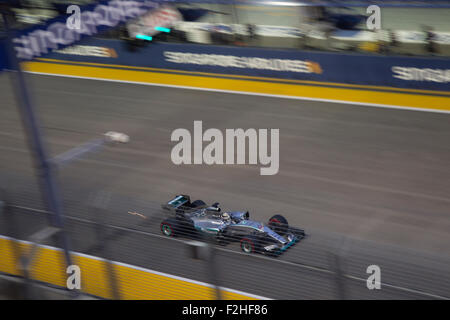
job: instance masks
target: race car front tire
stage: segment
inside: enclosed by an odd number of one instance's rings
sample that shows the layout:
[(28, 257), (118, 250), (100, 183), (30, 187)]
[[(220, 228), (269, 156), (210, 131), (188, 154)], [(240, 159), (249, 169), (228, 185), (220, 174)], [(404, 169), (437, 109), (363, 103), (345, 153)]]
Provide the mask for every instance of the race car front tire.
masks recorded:
[(289, 227), (287, 219), (281, 215), (277, 214), (273, 216), (269, 219), (269, 221), (268, 226), (274, 231), (278, 233), (282, 236), (286, 235), (288, 231)]

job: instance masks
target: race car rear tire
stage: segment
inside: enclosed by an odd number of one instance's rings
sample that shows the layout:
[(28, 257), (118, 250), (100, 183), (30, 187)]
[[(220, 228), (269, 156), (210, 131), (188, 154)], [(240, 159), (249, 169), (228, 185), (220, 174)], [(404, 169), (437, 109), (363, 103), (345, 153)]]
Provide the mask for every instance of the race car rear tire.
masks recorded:
[(174, 219), (167, 219), (163, 221), (160, 226), (161, 231), (163, 234), (164, 235), (168, 237), (172, 237), (176, 236), (177, 232), (176, 233), (177, 221)]
[(191, 205), (194, 208), (205, 206), (206, 206), (206, 203), (204, 201), (200, 200), (196, 200), (192, 202)]
[(286, 218), (281, 215), (277, 214), (273, 216), (269, 219), (269, 221), (268, 226), (274, 231), (283, 236), (286, 234), (289, 228), (288, 222)]

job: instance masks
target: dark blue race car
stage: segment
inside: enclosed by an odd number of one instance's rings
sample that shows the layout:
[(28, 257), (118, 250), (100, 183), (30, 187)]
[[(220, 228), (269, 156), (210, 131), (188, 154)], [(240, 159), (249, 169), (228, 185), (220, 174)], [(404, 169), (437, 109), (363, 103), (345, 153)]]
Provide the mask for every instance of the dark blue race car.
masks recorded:
[(248, 211), (232, 211), (222, 212), (218, 202), (208, 207), (203, 200), (190, 201), (190, 197), (186, 195), (178, 195), (161, 207), (171, 214), (161, 224), (161, 230), (164, 235), (169, 236), (184, 236), (194, 238), (207, 237), (216, 241), (221, 244), (227, 244), (231, 242), (239, 242), (243, 252), (248, 253), (261, 253), (273, 256), (279, 255), (298, 242), (306, 236), (304, 230), (298, 228), (290, 227), (286, 219), (281, 215), (275, 215), (269, 219), (268, 224), (250, 220)]

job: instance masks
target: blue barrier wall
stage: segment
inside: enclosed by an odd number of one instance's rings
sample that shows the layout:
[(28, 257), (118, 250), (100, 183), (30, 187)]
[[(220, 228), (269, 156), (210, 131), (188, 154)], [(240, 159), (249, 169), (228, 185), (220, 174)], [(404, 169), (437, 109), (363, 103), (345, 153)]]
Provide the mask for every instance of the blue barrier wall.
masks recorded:
[(438, 58), (403, 57), (301, 51), (221, 46), (160, 43), (149, 43), (147, 47), (140, 48), (135, 52), (131, 52), (126, 49), (125, 43), (119, 40), (110, 40), (90, 39), (79, 43), (84, 47), (73, 49), (76, 54), (51, 53), (48, 58), (133, 66), (200, 72), (236, 75), (329, 82), (349, 84), (382, 86), (446, 91), (450, 90), (450, 59)]

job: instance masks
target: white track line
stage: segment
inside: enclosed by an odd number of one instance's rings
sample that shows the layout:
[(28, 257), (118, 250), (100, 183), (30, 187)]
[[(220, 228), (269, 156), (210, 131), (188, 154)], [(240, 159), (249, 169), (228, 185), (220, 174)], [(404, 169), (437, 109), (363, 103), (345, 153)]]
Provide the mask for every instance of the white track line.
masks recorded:
[(271, 94), (240, 91), (217, 89), (204, 88), (188, 86), (174, 85), (155, 83), (151, 83), (135, 81), (130, 81), (109, 79), (92, 77), (88, 77), (68, 75), (56, 74), (39, 72), (25, 71), (28, 73), (42, 75), (52, 76), (73, 78), (104, 81), (132, 84), (155, 86), (174, 88), (196, 90), (202, 91), (217, 92), (233, 94), (238, 94), (258, 96), (277, 98), (312, 101), (345, 104), (383, 108), (417, 111), (439, 113), (450, 114), (450, 110), (443, 110), (411, 107), (382, 104), (346, 101), (342, 100), (326, 99), (303, 97)]

